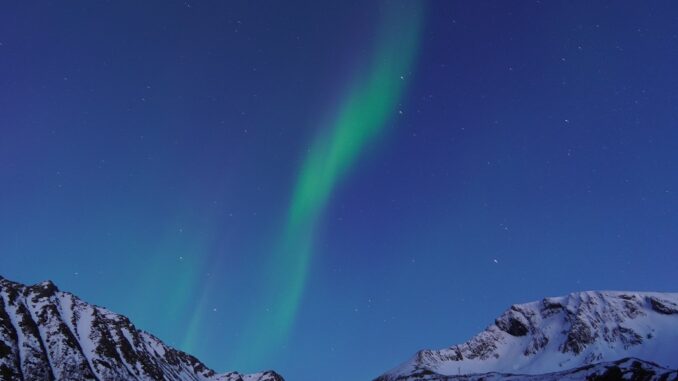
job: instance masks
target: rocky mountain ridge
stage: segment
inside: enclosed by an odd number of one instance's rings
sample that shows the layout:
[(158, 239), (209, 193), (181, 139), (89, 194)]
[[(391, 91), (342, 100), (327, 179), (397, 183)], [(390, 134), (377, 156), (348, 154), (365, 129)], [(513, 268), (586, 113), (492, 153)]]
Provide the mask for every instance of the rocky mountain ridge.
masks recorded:
[(137, 329), (128, 318), (103, 308), (86, 303), (72, 294), (61, 291), (50, 281), (28, 286), (0, 277), (0, 379), (4, 381), (62, 380), (139, 381), (161, 380), (168, 381), (284, 381), (281, 376), (271, 371), (248, 375), (243, 375), (236, 372), (218, 374), (191, 355), (169, 347), (153, 335)]
[[(488, 328), (465, 343), (444, 349), (420, 351), (409, 361), (379, 377), (376, 381), (514, 381), (521, 380), (534, 381), (577, 380), (598, 381), (619, 380), (678, 381), (678, 294), (665, 293), (613, 292), (591, 291), (512, 306), (494, 321)], [(49, 280), (29, 287), (0, 277), (0, 381), (46, 380), (85, 380), (116, 381), (128, 380), (205, 381), (284, 381), (281, 376), (271, 371), (247, 375), (234, 372), (218, 374), (190, 355), (167, 346), (155, 336), (137, 329), (126, 317), (87, 303), (72, 294), (60, 291)]]
[(379, 377), (378, 381), (411, 380), (444, 380), (454, 376), (488, 374), (501, 374), (542, 375), (580, 369), (625, 358), (636, 358), (648, 363), (656, 363), (659, 368), (678, 369), (678, 293), (657, 293), (591, 291), (571, 294), (563, 297), (547, 298), (537, 302), (513, 305), (499, 317), (484, 331), (462, 344), (439, 350), (421, 350), (410, 360)]

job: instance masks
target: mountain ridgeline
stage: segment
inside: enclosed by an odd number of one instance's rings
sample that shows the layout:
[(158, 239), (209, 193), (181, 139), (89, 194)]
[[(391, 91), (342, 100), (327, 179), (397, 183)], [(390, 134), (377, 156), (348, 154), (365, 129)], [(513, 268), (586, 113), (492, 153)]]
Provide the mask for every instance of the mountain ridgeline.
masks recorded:
[[(374, 381), (554, 381), (558, 380), (585, 381), (635, 380), (640, 381), (678, 381), (678, 294), (669, 293), (589, 291), (512, 306), (500, 316), (485, 330), (466, 342), (444, 349), (419, 351), (413, 358), (379, 377)], [(28, 286), (0, 278), (0, 381), (96, 380), (101, 381), (284, 381), (280, 375), (272, 371), (244, 375), (236, 372), (218, 374), (191, 355), (170, 347), (151, 334), (137, 329), (126, 317), (87, 303), (70, 293), (61, 291), (50, 281)]]
[(484, 331), (462, 344), (439, 350), (422, 350), (408, 361), (379, 377), (375, 381), (454, 380), (622, 380), (678, 380), (678, 293), (608, 292), (589, 291), (571, 294), (563, 297), (547, 298), (540, 301), (512, 306)]
[(137, 329), (128, 318), (103, 308), (86, 303), (70, 293), (60, 291), (50, 281), (30, 286), (23, 285), (0, 277), (0, 381), (96, 380), (105, 381), (149, 380), (180, 381), (284, 381), (281, 376), (272, 371), (247, 375), (243, 375), (236, 372), (218, 374), (190, 355), (170, 347), (149, 333)]

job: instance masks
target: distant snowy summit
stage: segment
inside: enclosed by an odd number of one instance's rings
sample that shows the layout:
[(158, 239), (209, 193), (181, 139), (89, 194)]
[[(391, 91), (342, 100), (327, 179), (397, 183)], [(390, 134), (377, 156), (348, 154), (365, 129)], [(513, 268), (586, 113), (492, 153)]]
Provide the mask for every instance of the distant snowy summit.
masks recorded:
[(511, 306), (485, 330), (465, 343), (440, 350), (422, 350), (410, 360), (379, 377), (374, 381), (455, 380), (523, 380), (540, 381), (563, 380), (678, 380), (678, 293), (669, 293), (589, 291), (571, 294), (563, 297), (546, 298), (541, 301)]
[(105, 381), (153, 380), (178, 381), (284, 381), (281, 376), (272, 371), (248, 375), (243, 375), (236, 372), (217, 374), (193, 356), (169, 347), (151, 334), (138, 330), (126, 317), (87, 303), (69, 293), (59, 291), (53, 283), (49, 282), (28, 286), (10, 281), (0, 277), (0, 381), (96, 380)]

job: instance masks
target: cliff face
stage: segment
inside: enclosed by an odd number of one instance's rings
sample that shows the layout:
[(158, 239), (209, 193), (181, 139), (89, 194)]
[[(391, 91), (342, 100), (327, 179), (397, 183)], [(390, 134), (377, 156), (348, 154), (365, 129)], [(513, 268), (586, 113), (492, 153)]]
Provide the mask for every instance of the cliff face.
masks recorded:
[(126, 317), (87, 303), (69, 293), (59, 291), (53, 283), (45, 282), (31, 286), (24, 285), (0, 278), (0, 377), (3, 381), (36, 380), (102, 380), (233, 381), (283, 381), (282, 377), (274, 372), (268, 372), (246, 375), (235, 373), (217, 374), (194, 357), (170, 347), (149, 333), (138, 330)]

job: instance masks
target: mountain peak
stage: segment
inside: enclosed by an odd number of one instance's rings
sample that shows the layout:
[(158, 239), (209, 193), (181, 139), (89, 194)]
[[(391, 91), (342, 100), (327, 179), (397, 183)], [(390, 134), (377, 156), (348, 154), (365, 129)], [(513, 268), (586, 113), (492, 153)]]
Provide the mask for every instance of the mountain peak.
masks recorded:
[(57, 286), (50, 280), (47, 280), (28, 287), (30, 291), (39, 295), (39, 296), (46, 297), (54, 296), (59, 290)]
[(87, 303), (69, 293), (61, 292), (53, 282), (47, 281), (28, 286), (0, 278), (0, 379), (8, 381), (33, 380), (113, 380), (220, 381), (284, 381), (276, 372), (265, 372), (249, 375), (234, 373), (217, 374), (193, 356), (170, 347), (151, 334), (137, 329), (126, 317)]
[(678, 298), (678, 294), (667, 293), (610, 291), (581, 291), (558, 297), (548, 297), (538, 301), (513, 305), (498, 317), (485, 330), (464, 343), (440, 350), (424, 350), (417, 352), (412, 359), (383, 376), (383, 380), (407, 379), (405, 375), (425, 372), (444, 375), (473, 374), (492, 372), (530, 374), (557, 372), (585, 365), (631, 357), (654, 361), (663, 366), (678, 368)]

